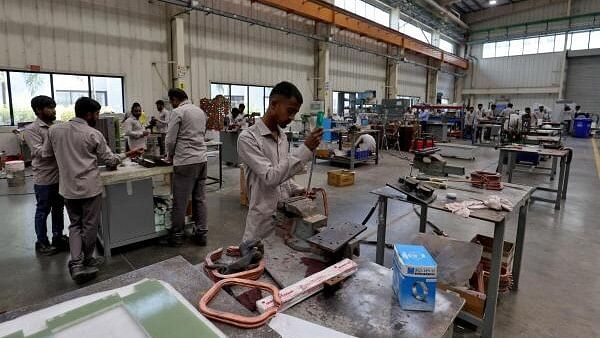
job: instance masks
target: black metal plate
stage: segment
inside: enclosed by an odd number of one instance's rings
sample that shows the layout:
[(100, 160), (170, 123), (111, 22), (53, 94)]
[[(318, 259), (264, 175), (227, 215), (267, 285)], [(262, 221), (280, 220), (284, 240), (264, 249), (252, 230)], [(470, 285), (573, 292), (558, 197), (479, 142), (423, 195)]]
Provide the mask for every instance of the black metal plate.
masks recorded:
[(308, 241), (320, 248), (330, 252), (336, 252), (342, 248), (351, 240), (366, 229), (367, 227), (358, 223), (344, 222), (346, 223), (335, 225), (329, 225), (326, 227), (319, 233), (309, 238)]

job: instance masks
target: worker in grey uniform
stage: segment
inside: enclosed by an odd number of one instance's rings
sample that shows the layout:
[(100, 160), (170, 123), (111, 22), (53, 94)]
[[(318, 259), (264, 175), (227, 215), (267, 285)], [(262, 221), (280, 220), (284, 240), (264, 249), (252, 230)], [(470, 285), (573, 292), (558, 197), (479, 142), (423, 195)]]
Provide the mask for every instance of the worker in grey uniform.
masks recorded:
[(205, 199), (205, 187), (207, 175), (207, 149), (205, 143), (205, 138), (207, 117), (204, 111), (190, 102), (186, 93), (180, 89), (170, 89), (168, 94), (171, 105), (174, 109), (171, 116), (166, 137), (166, 147), (167, 155), (174, 165), (173, 171), (172, 188), (173, 194), (172, 225), (169, 231), (168, 244), (175, 246), (183, 245), (183, 237), (185, 222), (185, 216), (188, 198), (192, 194), (192, 218), (195, 225), (192, 236), (195, 243), (205, 247), (207, 239), (207, 211)]
[(145, 130), (139, 119), (142, 114), (142, 107), (138, 102), (134, 102), (131, 109), (131, 114), (123, 123), (124, 133), (125, 137), (130, 149), (147, 148), (146, 142), (149, 132)]
[(99, 117), (100, 103), (88, 97), (80, 97), (75, 104), (75, 113), (76, 117), (65, 123), (54, 125), (49, 131), (48, 138), (44, 145), (44, 156), (55, 156), (59, 171), (59, 193), (64, 197), (67, 210), (70, 220), (69, 232), (70, 260), (68, 264), (70, 273), (73, 280), (79, 284), (95, 277), (99, 267), (105, 260), (101, 257), (93, 257), (101, 213), (103, 187), (98, 166), (98, 159), (102, 160), (108, 165), (117, 166), (126, 156), (131, 157), (143, 153), (143, 149), (133, 150), (124, 155), (116, 155), (110, 150), (104, 137), (101, 132), (94, 128)]
[(252, 126), (241, 133), (238, 139), (238, 154), (241, 162), (246, 165), (246, 183), (249, 196), (249, 210), (247, 215), (245, 231), (243, 236), (243, 240), (260, 239), (267, 237), (275, 228), (273, 217), (276, 211), (278, 203), (291, 196), (306, 193), (303, 189), (291, 180), (293, 176), (304, 169), (304, 165), (312, 159), (313, 152), (319, 144), (323, 133), (321, 128), (313, 130), (293, 155), (288, 152), (288, 143), (287, 138), (283, 130), (293, 121), (303, 102), (303, 98), (297, 87), (288, 82), (281, 82), (274, 87), (269, 96), (269, 104), (266, 114)]
[(377, 144), (376, 140), (372, 135), (368, 134), (362, 134), (355, 143), (355, 147), (360, 151), (366, 151), (368, 150), (372, 152), (370, 153), (376, 153), (377, 151)]
[[(63, 234), (64, 226), (64, 201), (59, 192), (59, 175), (56, 160), (53, 156), (43, 157), (43, 145), (48, 136), (48, 131), (56, 119), (56, 102), (50, 97), (41, 95), (34, 97), (31, 101), (31, 106), (37, 118), (34, 122), (28, 125), (23, 132), (25, 141), (29, 148), (32, 159), (31, 163), (34, 177), (34, 188), (36, 200), (35, 225), (35, 230), (37, 238), (35, 245), (36, 252), (45, 255), (51, 255), (59, 251), (65, 251), (69, 249), (68, 237)], [(52, 243), (50, 243), (47, 234), (47, 219), (50, 212), (52, 216)]]

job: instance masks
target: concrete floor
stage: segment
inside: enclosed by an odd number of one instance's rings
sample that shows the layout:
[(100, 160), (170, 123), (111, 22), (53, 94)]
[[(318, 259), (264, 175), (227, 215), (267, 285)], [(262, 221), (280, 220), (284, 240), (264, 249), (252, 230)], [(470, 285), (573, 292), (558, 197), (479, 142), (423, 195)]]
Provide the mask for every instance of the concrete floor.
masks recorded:
[[(600, 336), (600, 296), (594, 292), (600, 285), (597, 254), (600, 250), (599, 204), (595, 198), (600, 184), (595, 165), (590, 139), (569, 139), (567, 143), (575, 149), (567, 200), (561, 211), (555, 211), (552, 204), (537, 202), (532, 204), (529, 213), (520, 287), (519, 291), (502, 298), (497, 312), (496, 337), (586, 337)], [(22, 189), (7, 188), (5, 179), (0, 182), (0, 284), (0, 312), (41, 301), (77, 288), (69, 277), (66, 265), (69, 256), (65, 253), (49, 257), (36, 257), (34, 249), (33, 219), (35, 202), (29, 178), (27, 185)], [(236, 243), (241, 239), (246, 211), (239, 203), (239, 169), (225, 167), (224, 172), (225, 185), (219, 192), (214, 185), (209, 188), (209, 244), (205, 249), (188, 244), (180, 248), (170, 248), (151, 241), (113, 251), (113, 259), (102, 269), (97, 282), (180, 254), (194, 264), (199, 263), (209, 250)], [(327, 187), (332, 222), (350, 221), (361, 222), (376, 199), (369, 191), (408, 173), (409, 167), (406, 161), (385, 152), (379, 166), (367, 165), (358, 168), (356, 183), (353, 187), (335, 188), (326, 186), (326, 171), (332, 169), (323, 162), (315, 168), (314, 185)], [(390, 202), (388, 214), (390, 222), (387, 240), (393, 242), (401, 241), (417, 231), (419, 223), (410, 206), (397, 202)], [(490, 225), (430, 211), (430, 219), (455, 238), (469, 241), (475, 233), (491, 235), (493, 230)], [(495, 169), (498, 152), (492, 148), (478, 148), (476, 161), (448, 159), (451, 163), (465, 166), (468, 171), (475, 169)], [(549, 182), (548, 177), (517, 173), (514, 182), (531, 185)], [(516, 216), (507, 222), (506, 240), (514, 241), (516, 226)], [(363, 256), (374, 259), (373, 246), (364, 245), (361, 249)], [(473, 336), (472, 332), (457, 327), (455, 337)], [(296, 179), (301, 183), (306, 182), (306, 175)], [(372, 217), (368, 226), (374, 226), (376, 217)], [(214, 162), (208, 171), (217, 172)], [(386, 266), (391, 261), (388, 255)]]

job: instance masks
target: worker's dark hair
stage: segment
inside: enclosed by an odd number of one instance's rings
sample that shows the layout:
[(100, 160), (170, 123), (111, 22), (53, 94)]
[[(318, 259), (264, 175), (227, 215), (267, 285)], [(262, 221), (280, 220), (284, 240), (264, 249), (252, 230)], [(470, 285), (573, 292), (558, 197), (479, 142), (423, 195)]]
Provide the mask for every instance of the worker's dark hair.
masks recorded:
[(531, 108), (530, 107), (526, 107), (525, 110), (527, 112), (531, 112)]
[(297, 87), (293, 84), (289, 82), (284, 81), (277, 84), (272, 90), (270, 94), (269, 98), (272, 99), (276, 96), (282, 96), (289, 99), (293, 97), (297, 100), (299, 104), (303, 104), (303, 98), (301, 93)]
[(188, 99), (188, 96), (184, 90), (177, 88), (173, 88), (168, 91), (168, 95), (169, 99), (175, 98), (181, 101), (183, 101)]
[(76, 117), (84, 118), (88, 113), (94, 113), (100, 111), (101, 107), (100, 103), (95, 100), (88, 97), (80, 97), (75, 103), (75, 113)]
[(162, 100), (158, 100), (154, 103), (157, 105), (159, 105), (159, 104), (164, 106), (165, 104), (166, 103)]
[(480, 103), (476, 106), (480, 107), (478, 106), (484, 106), (482, 105), (484, 104)]
[(234, 119), (241, 113), (239, 109), (235, 107), (232, 110), (232, 118), (234, 118)]
[(496, 104), (491, 104), (491, 107), (496, 107)]
[(53, 98), (44, 95), (40, 95), (31, 99), (31, 106), (36, 116), (37, 114), (38, 116), (38, 111), (39, 111), (45, 108), (54, 108), (56, 107), (56, 103)]
[(246, 107), (244, 103), (240, 103), (239, 106), (241, 109), (242, 107), (245, 108)]
[(508, 106), (509, 108), (513, 108), (513, 104), (512, 103), (508, 103)]
[(132, 105), (130, 112), (131, 111), (132, 113), (134, 109), (138, 107), (141, 109), (141, 107), (140, 103), (136, 102), (135, 101)]
[(579, 109), (581, 109), (581, 107), (582, 106), (578, 105), (574, 108)]

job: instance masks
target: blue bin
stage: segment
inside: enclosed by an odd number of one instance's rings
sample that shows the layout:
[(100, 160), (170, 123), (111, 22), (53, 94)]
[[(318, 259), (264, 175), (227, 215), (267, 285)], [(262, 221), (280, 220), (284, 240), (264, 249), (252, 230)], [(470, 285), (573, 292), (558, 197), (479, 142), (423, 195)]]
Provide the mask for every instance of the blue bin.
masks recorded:
[(589, 137), (591, 133), (591, 129), (592, 119), (590, 118), (577, 118), (574, 120), (573, 127), (573, 136), (579, 138), (585, 138)]

